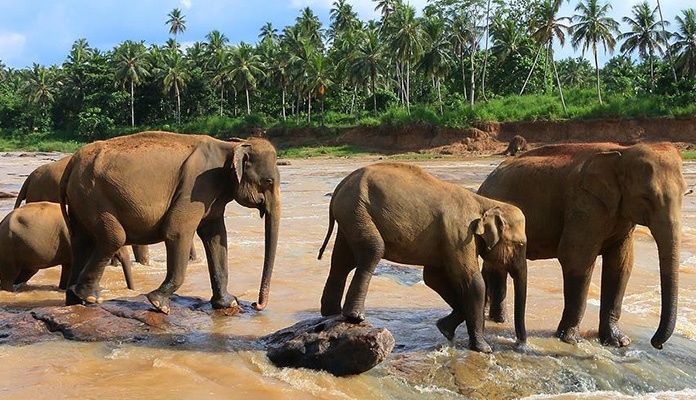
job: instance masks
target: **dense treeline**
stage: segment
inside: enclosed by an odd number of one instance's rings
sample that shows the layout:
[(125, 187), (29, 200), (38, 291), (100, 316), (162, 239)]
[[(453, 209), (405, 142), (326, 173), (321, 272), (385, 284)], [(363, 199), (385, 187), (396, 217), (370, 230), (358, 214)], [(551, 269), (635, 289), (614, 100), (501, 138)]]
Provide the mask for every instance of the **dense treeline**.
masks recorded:
[[(225, 134), (252, 125), (372, 124), (422, 120), (463, 127), (478, 119), (488, 120), (611, 116), (696, 114), (696, 16), (693, 8), (681, 10), (674, 21), (662, 21), (659, 4), (639, 3), (622, 19), (628, 31), (619, 32), (619, 22), (607, 16), (612, 5), (596, 0), (578, 0), (574, 15), (558, 16), (562, 0), (431, 0), (418, 17), (415, 9), (401, 0), (374, 0), (380, 20), (361, 21), (346, 0), (334, 1), (329, 26), (324, 26), (310, 8), (303, 9), (293, 25), (277, 30), (270, 22), (260, 28), (258, 43), (234, 43), (218, 29), (206, 34), (206, 40), (182, 48), (178, 40), (186, 31), (186, 19), (179, 9), (173, 9), (164, 25), (172, 36), (164, 45), (127, 41), (106, 52), (90, 46), (87, 39), (76, 40), (62, 65), (40, 66), (17, 70), (0, 63), (0, 127), (4, 136), (13, 138), (62, 131), (62, 138), (88, 140), (147, 127)], [(570, 46), (579, 54), (589, 56), (555, 60), (554, 45)], [(603, 66), (598, 65), (597, 54), (602, 51), (616, 54)]]

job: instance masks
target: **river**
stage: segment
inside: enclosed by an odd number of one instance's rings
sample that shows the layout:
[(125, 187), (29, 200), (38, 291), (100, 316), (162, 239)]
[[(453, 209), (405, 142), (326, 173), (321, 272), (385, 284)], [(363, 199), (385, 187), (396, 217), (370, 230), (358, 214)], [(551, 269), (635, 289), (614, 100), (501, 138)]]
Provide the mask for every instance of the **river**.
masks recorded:
[[(423, 283), (421, 267), (381, 263), (372, 280), (366, 302), (367, 320), (374, 325), (389, 328), (396, 340), (396, 347), (387, 360), (369, 372), (341, 379), (324, 372), (276, 368), (269, 362), (256, 339), (306, 318), (318, 316), (320, 295), (329, 269), (329, 253), (319, 262), (316, 257), (327, 228), (329, 195), (340, 180), (360, 166), (379, 161), (377, 157), (298, 159), (280, 167), (283, 210), (278, 253), (267, 310), (214, 319), (171, 346), (118, 343), (85, 343), (63, 340), (20, 346), (0, 346), (0, 399), (47, 398), (152, 399), (339, 399), (572, 398), (696, 398), (696, 194), (684, 198), (684, 235), (681, 253), (679, 313), (675, 332), (662, 351), (652, 348), (649, 341), (658, 324), (660, 304), (659, 274), (656, 247), (648, 229), (637, 227), (635, 265), (626, 293), (620, 326), (634, 340), (627, 349), (604, 347), (596, 340), (601, 267), (595, 268), (581, 333), (587, 340), (574, 347), (553, 337), (563, 305), (561, 270), (556, 260), (530, 261), (527, 315), (528, 345), (526, 350), (515, 349), (513, 324), (486, 322), (486, 338), (495, 351), (489, 355), (467, 351), (466, 327), (460, 326), (453, 346), (436, 329), (434, 321), (450, 312), (446, 304)], [(263, 256), (263, 224), (257, 212), (230, 202), (226, 212), (229, 246), (229, 291), (247, 302), (256, 300)], [(156, 288), (166, 275), (164, 246), (151, 245), (151, 266), (134, 265), (135, 291), (126, 290), (120, 268), (108, 267), (102, 281), (104, 299), (133, 296)], [(57, 290), (60, 267), (43, 270), (17, 293), (0, 292), (0, 307), (13, 310), (62, 304), (65, 294)], [(475, 189), (502, 159), (498, 157), (462, 159), (406, 160), (421, 166), (438, 177)], [(0, 159), (0, 190), (17, 191), (27, 174), (41, 164), (60, 157), (53, 154), (32, 154), (27, 158), (11, 152)], [(185, 282), (177, 294), (210, 298), (211, 292), (205, 260), (190, 262)], [(688, 185), (696, 184), (696, 163), (685, 163), (684, 172)], [(0, 201), (0, 216), (10, 211), (13, 201)], [(196, 239), (198, 254), (205, 258), (201, 243)]]

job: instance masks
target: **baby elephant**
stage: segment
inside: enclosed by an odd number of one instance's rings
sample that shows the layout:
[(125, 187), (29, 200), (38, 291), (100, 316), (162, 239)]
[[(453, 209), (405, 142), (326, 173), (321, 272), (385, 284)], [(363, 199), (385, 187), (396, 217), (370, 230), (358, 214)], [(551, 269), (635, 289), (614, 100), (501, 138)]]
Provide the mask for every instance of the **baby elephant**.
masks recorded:
[[(10, 212), (0, 223), (0, 290), (13, 291), (13, 285), (25, 283), (41, 269), (58, 265), (62, 265), (59, 287), (64, 290), (67, 286), (70, 272), (71, 255), (70, 236), (61, 211), (60, 204), (48, 202), (36, 202), (27, 204)], [(133, 289), (131, 274), (131, 263), (127, 253), (123, 247), (116, 255), (122, 265), (128, 288)]]
[[(479, 266), (478, 255), (503, 269), (512, 276), (515, 286), (515, 328), (518, 341), (525, 342), (526, 334), (524, 320), (527, 278), (525, 217), (517, 207), (477, 195), (460, 186), (438, 180), (419, 167), (406, 164), (385, 162), (358, 169), (345, 178), (336, 188), (330, 204), (328, 232), (319, 253), (320, 260), (332, 233), (334, 221), (339, 225), (331, 260), (331, 267), (321, 300), (321, 312), (323, 316), (342, 314), (349, 319), (359, 321), (364, 320), (364, 303), (370, 280), (381, 258), (404, 264), (423, 265), (424, 282), (441, 296), (453, 309), (451, 314), (439, 320), (436, 325), (447, 339), (452, 340), (457, 327), (465, 320), (469, 336), (469, 345), (472, 350), (490, 353), (491, 347), (483, 338), (484, 319), (485, 285)], [(350, 284), (343, 307), (341, 303), (348, 274), (354, 267), (356, 271)]]

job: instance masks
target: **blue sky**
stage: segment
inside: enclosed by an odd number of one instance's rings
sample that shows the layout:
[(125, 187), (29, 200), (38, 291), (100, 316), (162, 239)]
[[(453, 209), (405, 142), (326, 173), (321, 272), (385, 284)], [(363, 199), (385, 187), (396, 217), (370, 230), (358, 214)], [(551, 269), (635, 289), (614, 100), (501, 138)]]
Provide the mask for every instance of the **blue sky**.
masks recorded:
[[(164, 44), (168, 38), (167, 14), (174, 8), (180, 8), (185, 16), (187, 31), (177, 39), (183, 43), (204, 41), (207, 33), (216, 29), (225, 34), (232, 43), (256, 43), (259, 30), (267, 21), (280, 31), (284, 26), (294, 24), (295, 19), (303, 8), (309, 6), (327, 27), (329, 22), (329, 11), (334, 0), (61, 0), (0, 0), (0, 59), (7, 67), (20, 68), (31, 66), (34, 62), (43, 65), (61, 64), (66, 58), (72, 45), (77, 39), (86, 38), (91, 46), (104, 51), (110, 50), (125, 40), (144, 40), (146, 44)], [(673, 21), (675, 16), (685, 7), (696, 7), (696, 0), (661, 0), (665, 19)], [(376, 3), (371, 0), (348, 0), (363, 21), (378, 17), (374, 9)], [(618, 20), (629, 14), (632, 6), (642, 0), (609, 0), (613, 7), (612, 16)], [(559, 14), (572, 17), (577, 0), (571, 0), (563, 5)], [(567, 46), (557, 50), (557, 58), (580, 55)], [(411, 4), (419, 11), (427, 4), (427, 0), (409, 0)], [(608, 57), (600, 54), (600, 62)]]

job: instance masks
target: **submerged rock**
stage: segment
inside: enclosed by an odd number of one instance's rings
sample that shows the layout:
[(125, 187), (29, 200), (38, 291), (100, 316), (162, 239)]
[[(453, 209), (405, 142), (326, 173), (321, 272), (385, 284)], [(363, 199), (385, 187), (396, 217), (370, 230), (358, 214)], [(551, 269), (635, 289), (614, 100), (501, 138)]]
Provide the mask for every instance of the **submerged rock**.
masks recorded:
[(278, 367), (302, 367), (306, 368), (324, 370), (338, 376), (358, 374), (369, 370), (384, 360), (393, 350), (395, 343), (394, 336), (385, 328), (376, 328), (367, 322), (355, 323), (348, 322), (343, 316), (330, 317), (305, 320), (262, 338), (267, 346), (267, 356)]

